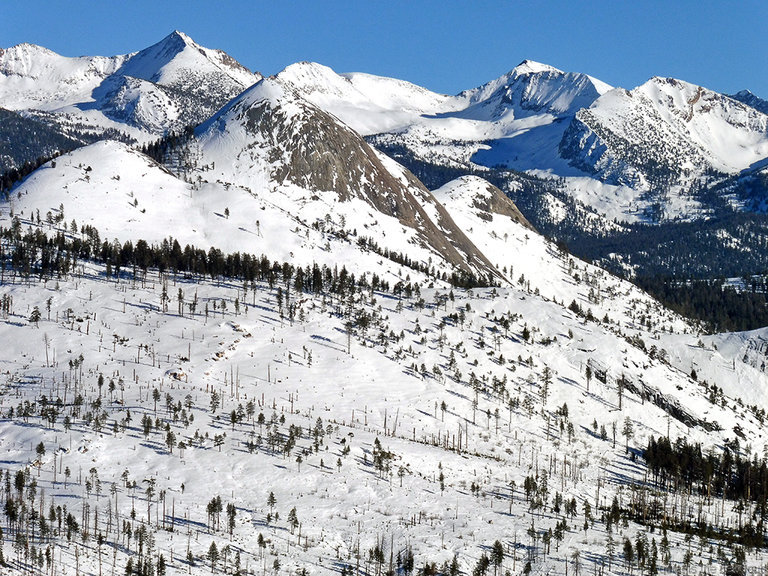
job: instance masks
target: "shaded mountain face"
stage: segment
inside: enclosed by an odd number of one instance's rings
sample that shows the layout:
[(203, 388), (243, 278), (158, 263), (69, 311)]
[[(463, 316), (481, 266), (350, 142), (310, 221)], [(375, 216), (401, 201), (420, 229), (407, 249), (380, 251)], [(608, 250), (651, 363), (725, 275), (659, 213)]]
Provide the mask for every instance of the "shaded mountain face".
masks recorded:
[(755, 109), (764, 114), (768, 114), (768, 101), (757, 96), (748, 90), (742, 90), (737, 93), (729, 96), (733, 99), (743, 103)]
[(265, 184), (268, 189), (295, 187), (311, 192), (333, 192), (338, 202), (349, 202), (354, 199), (361, 200), (382, 214), (396, 218), (402, 225), (416, 231), (423, 244), (457, 269), (475, 274), (494, 275), (493, 267), (459, 229), (445, 210), (413, 175), (373, 149), (355, 132), (340, 122), (333, 116), (301, 98), (290, 86), (275, 78), (263, 80), (232, 102), (198, 129), (198, 139), (204, 162), (212, 164), (234, 181), (253, 190)]
[(38, 46), (24, 44), (0, 51), (0, 106), (16, 111), (45, 112), (44, 120), (67, 129), (89, 129), (96, 132), (112, 129), (122, 130), (132, 137), (145, 140), (188, 125), (200, 123), (237, 94), (261, 78), (259, 74), (252, 73), (223, 52), (202, 47), (181, 32), (174, 32), (155, 45), (133, 54), (110, 57), (88, 57), (68, 58)]

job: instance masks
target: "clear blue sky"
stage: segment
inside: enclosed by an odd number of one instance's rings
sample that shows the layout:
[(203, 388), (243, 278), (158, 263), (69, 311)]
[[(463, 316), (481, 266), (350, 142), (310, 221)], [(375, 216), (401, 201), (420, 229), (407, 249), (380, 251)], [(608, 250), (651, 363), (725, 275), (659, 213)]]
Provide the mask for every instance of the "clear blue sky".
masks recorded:
[(248, 67), (269, 75), (296, 61), (309, 60), (325, 64), (340, 72), (360, 71), (406, 79), (436, 91), (450, 93), (477, 86), (508, 71), (523, 59), (537, 60), (567, 71), (585, 72), (613, 85), (631, 88), (654, 76), (672, 76), (729, 94), (745, 87), (768, 100), (768, 34), (764, 31), (768, 17), (768, 2), (762, 0), (714, 1), (629, 1), (507, 1), (465, 0), (445, 1), (361, 0), (353, 1), (291, 0), (262, 2), (254, 0), (200, 0), (30, 1), (5, 0), (0, 3), (0, 46), (6, 47), (23, 42), (37, 43), (65, 55), (112, 55), (135, 51), (154, 43), (175, 29), (183, 30), (201, 45), (224, 50)]

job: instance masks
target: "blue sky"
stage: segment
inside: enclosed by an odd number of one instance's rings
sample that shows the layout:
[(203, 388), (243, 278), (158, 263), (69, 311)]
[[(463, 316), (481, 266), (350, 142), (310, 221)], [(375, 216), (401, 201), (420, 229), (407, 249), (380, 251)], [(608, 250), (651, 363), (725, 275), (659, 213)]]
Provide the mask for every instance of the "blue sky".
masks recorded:
[(768, 15), (768, 2), (762, 1), (546, 1), (512, 2), (477, 0), (436, 1), (366, 0), (355, 1), (287, 0), (280, 2), (225, 0), (41, 1), (4, 0), (0, 6), (0, 47), (26, 42), (43, 45), (64, 55), (113, 55), (143, 49), (178, 28), (206, 47), (223, 49), (248, 67), (269, 75), (296, 61), (309, 60), (326, 64), (339, 72), (360, 71), (406, 79), (439, 92), (452, 93), (481, 84), (502, 74), (526, 58), (547, 63), (564, 70), (588, 73), (612, 85), (631, 88), (654, 76), (672, 76), (729, 94), (745, 87), (768, 100), (768, 34), (764, 33)]

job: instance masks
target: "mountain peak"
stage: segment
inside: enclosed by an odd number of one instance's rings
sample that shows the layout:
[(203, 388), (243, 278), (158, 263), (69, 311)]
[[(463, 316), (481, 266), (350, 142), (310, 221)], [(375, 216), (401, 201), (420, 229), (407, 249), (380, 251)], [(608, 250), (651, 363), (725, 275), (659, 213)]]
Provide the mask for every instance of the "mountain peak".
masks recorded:
[(289, 65), (277, 74), (276, 78), (288, 83), (297, 83), (301, 84), (311, 80), (329, 82), (340, 81), (341, 77), (329, 67), (315, 62), (307, 61), (301, 61)]
[(24, 43), (17, 44), (6, 49), (0, 48), (0, 57), (6, 56), (9, 57), (19, 57), (37, 55), (55, 55), (55, 53), (49, 49), (39, 45), (24, 42)]
[(749, 90), (744, 89), (735, 94), (728, 96), (731, 98), (755, 109), (764, 114), (768, 114), (768, 101), (756, 95)]
[(511, 74), (520, 75), (541, 73), (546, 72), (559, 73), (563, 73), (562, 71), (552, 66), (535, 61), (526, 59), (516, 66), (511, 72)]
[(171, 34), (169, 34), (167, 38), (178, 38), (186, 43), (190, 43), (194, 44), (194, 41), (188, 35), (183, 32), (178, 30), (174, 30)]
[(190, 36), (178, 30), (175, 30), (169, 34), (156, 44), (156, 46), (163, 46), (180, 51), (187, 47), (199, 47)]
[(278, 76), (272, 76), (274, 77), (264, 78), (259, 81), (241, 93), (238, 97), (231, 101), (213, 117), (206, 122), (206, 125), (213, 123), (214, 119), (222, 114), (228, 109), (235, 106), (241, 106), (249, 107), (261, 103), (267, 103), (271, 106), (276, 106), (284, 103), (295, 97), (293, 89)]
[(525, 60), (508, 73), (477, 88), (460, 93), (459, 97), (468, 100), (469, 108), (463, 113), (465, 117), (495, 121), (518, 119), (524, 117), (543, 113), (560, 116), (573, 115), (578, 109), (587, 107), (612, 87), (583, 73), (567, 73), (551, 66), (530, 60)]
[(155, 54), (160, 54), (165, 55), (170, 58), (181, 52), (188, 47), (195, 47), (196, 45), (192, 39), (181, 31), (174, 30), (160, 41), (149, 47), (139, 52), (139, 54), (152, 51)]
[[(131, 76), (166, 86), (177, 88), (182, 87), (203, 94), (224, 86), (229, 99), (259, 79), (261, 75), (254, 75), (224, 52), (205, 48), (197, 44), (185, 33), (175, 30), (157, 43), (131, 55), (119, 71), (123, 75)], [(218, 78), (214, 83), (210, 78)]]

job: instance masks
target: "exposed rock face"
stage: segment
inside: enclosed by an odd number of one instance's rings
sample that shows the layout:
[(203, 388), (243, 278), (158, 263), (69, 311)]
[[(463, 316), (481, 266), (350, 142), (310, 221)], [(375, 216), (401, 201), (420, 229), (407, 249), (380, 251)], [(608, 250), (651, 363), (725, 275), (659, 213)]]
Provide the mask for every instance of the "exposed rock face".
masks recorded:
[(505, 216), (533, 231), (536, 231), (520, 211), (512, 200), (508, 197), (497, 187), (490, 183), (486, 182), (486, 187), (485, 194), (481, 195), (475, 195), (472, 201), (472, 205), (482, 213), (488, 214), (489, 219), (494, 214)]

